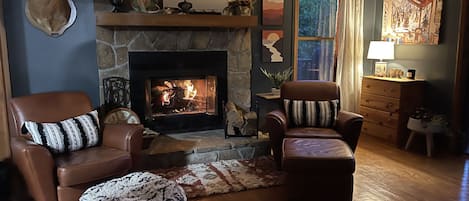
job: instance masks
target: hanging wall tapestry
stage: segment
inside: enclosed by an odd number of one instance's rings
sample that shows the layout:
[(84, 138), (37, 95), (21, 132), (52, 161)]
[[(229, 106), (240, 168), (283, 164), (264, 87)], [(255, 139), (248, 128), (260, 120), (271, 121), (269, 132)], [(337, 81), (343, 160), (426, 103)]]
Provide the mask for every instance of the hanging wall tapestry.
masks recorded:
[(262, 33), (262, 54), (263, 62), (283, 62), (283, 39), (284, 35), (283, 30), (263, 30)]
[(25, 7), (25, 13), (30, 23), (35, 27), (39, 29), (44, 32), (50, 36), (59, 36), (63, 34), (63, 32), (73, 24), (76, 18), (76, 8), (72, 0), (27, 0)]
[(283, 24), (284, 6), (284, 0), (263, 0), (262, 3), (262, 19), (263, 25), (281, 25)]
[(382, 40), (393, 41), (397, 44), (431, 44), (433, 45), (438, 44), (439, 36), (439, 31), (441, 19), (441, 14), (443, 6), (443, 0), (384, 0), (383, 5), (382, 37)]

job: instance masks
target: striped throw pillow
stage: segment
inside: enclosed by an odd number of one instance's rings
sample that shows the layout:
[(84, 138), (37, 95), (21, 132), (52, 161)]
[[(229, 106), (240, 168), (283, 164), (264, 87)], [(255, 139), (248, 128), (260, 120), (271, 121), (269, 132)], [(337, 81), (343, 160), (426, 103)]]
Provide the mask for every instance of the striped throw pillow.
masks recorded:
[(295, 127), (318, 127), (329, 128), (334, 127), (337, 116), (339, 109), (340, 111), (339, 100), (338, 99), (327, 101), (316, 101), (298, 100), (294, 100), (284, 99), (284, 107), (289, 123)]
[(23, 125), (23, 132), (30, 132), (32, 139), (35, 143), (45, 146), (54, 154), (74, 151), (97, 145), (99, 140), (99, 126), (98, 113), (95, 109), (94, 111), (58, 122), (54, 123), (39, 123), (31, 121), (25, 121)]

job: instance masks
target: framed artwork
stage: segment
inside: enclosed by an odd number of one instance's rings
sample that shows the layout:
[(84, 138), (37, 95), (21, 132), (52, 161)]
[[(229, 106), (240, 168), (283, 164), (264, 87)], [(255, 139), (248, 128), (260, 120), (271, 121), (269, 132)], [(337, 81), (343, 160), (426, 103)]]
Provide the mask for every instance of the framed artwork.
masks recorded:
[(384, 0), (383, 5), (382, 37), (382, 40), (393, 41), (397, 44), (429, 44), (434, 45), (438, 44), (439, 38), (439, 32), (441, 21), (441, 14), (443, 6), (443, 0)]
[(284, 0), (263, 0), (262, 3), (262, 19), (263, 25), (282, 25), (283, 23), (284, 9)]
[(263, 62), (283, 62), (283, 48), (284, 34), (283, 30), (263, 30), (262, 33), (262, 58)]
[(375, 64), (374, 75), (380, 77), (386, 77), (386, 68), (387, 64), (384, 62), (376, 62)]

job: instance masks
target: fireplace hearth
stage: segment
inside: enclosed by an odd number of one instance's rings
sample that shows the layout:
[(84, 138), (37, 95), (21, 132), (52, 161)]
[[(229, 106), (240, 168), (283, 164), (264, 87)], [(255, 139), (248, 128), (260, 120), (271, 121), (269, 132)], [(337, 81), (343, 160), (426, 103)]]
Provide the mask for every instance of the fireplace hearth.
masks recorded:
[(132, 108), (139, 116), (143, 121), (146, 126), (154, 130), (165, 133), (172, 133), (222, 128), (223, 126), (223, 104), (227, 99), (227, 51), (152, 51), (150, 52), (129, 52), (129, 66), (131, 97)]

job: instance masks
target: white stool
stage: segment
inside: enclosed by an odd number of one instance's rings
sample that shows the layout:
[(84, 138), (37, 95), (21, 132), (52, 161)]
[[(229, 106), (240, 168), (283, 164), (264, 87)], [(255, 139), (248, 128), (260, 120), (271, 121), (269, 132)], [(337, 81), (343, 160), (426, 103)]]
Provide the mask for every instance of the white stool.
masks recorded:
[(433, 135), (436, 133), (440, 133), (444, 131), (444, 127), (440, 125), (433, 124), (430, 122), (423, 122), (419, 119), (409, 118), (408, 122), (407, 127), (411, 132), (406, 144), (405, 148), (407, 151), (413, 139), (416, 134), (425, 134), (426, 136), (426, 142), (427, 156), (431, 158), (434, 145)]

